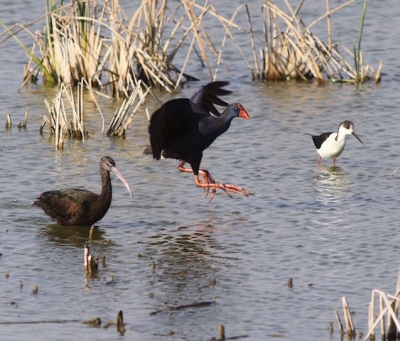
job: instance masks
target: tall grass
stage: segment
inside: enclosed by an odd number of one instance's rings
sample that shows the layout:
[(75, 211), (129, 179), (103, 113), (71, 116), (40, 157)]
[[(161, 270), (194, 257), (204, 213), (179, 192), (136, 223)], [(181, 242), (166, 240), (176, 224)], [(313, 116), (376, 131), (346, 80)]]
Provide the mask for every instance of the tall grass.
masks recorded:
[[(76, 85), (84, 78), (91, 86), (99, 88), (116, 96), (128, 97), (136, 88), (140, 80), (142, 85), (159, 87), (171, 92), (176, 91), (184, 81), (198, 79), (186, 72), (188, 62), (196, 60), (209, 70), (210, 77), (213, 77), (210, 62), (210, 55), (219, 60), (219, 65), (223, 64), (222, 55), (202, 22), (206, 16), (219, 17), (214, 7), (206, 3), (202, 6), (188, 0), (181, 0), (167, 4), (167, 0), (156, 1), (152, 0), (142, 0), (138, 8), (132, 16), (128, 16), (120, 6), (118, 0), (107, 1), (97, 0), (72, 0), (68, 2), (61, 0), (47, 0), (46, 5), (45, 26), (43, 31), (34, 33), (29, 31), (29, 25), (22, 27), (34, 38), (33, 46), (29, 48), (21, 43), (12, 27), (6, 27), (7, 32), (19, 42), (29, 57), (28, 67), (25, 68), (24, 82), (31, 80), (36, 81), (42, 77), (44, 83), (57, 84)], [(223, 30), (229, 30), (229, 26), (220, 18)], [(177, 62), (175, 56), (182, 54)]]
[[(358, 45), (353, 54), (340, 43), (334, 43), (332, 37), (331, 16), (356, 0), (350, 0), (330, 10), (330, 1), (326, 0), (326, 12), (307, 26), (300, 17), (300, 10), (305, 0), (300, 1), (297, 8), (293, 8), (286, 0), (286, 11), (279, 7), (270, 0), (266, 0), (262, 8), (262, 14), (264, 25), (265, 49), (261, 49), (261, 62), (260, 73), (255, 76), (267, 80), (301, 79), (305, 80), (314, 79), (321, 83), (326, 81), (363, 82), (369, 79), (373, 79), (378, 83), (380, 79), (381, 63), (376, 73), (371, 66), (366, 66), (362, 57), (361, 42), (367, 5), (367, 0), (365, 0)], [(311, 30), (314, 25), (325, 18), (327, 23), (328, 43), (324, 42), (314, 34)], [(347, 59), (354, 60), (354, 65), (350, 64)]]
[[(185, 81), (198, 79), (186, 71), (189, 64), (196, 61), (209, 72), (210, 78), (215, 79), (221, 66), (229, 67), (223, 58), (228, 40), (234, 44), (237, 53), (247, 64), (253, 79), (272, 80), (301, 79), (305, 80), (314, 79), (321, 83), (327, 80), (338, 81), (363, 82), (369, 79), (380, 80), (381, 64), (376, 72), (369, 66), (365, 66), (361, 46), (367, 4), (365, 0), (358, 43), (352, 52), (333, 39), (331, 17), (356, 0), (349, 0), (331, 9), (330, 0), (326, 0), (326, 12), (307, 26), (300, 16), (302, 7), (306, 0), (300, 0), (296, 7), (284, 0), (281, 8), (270, 0), (265, 0), (261, 8), (264, 37), (257, 38), (248, 6), (240, 5), (229, 19), (220, 15), (213, 4), (205, 0), (203, 5), (196, 1), (184, 0), (173, 1), (161, 0), (142, 0), (133, 15), (128, 16), (120, 6), (118, 0), (46, 0), (45, 25), (43, 31), (34, 33), (29, 30), (29, 25), (7, 27), (2, 23), (7, 33), (20, 44), (29, 57), (28, 65), (25, 69), (25, 82), (43, 79), (44, 83), (76, 85), (83, 79), (92, 87), (100, 89), (117, 97), (121, 96), (127, 98), (136, 91), (137, 86), (154, 86), (174, 93)], [(248, 34), (253, 56), (254, 64), (250, 63), (235, 36), (236, 32)], [(328, 36), (326, 42), (312, 31), (314, 24), (326, 19)], [(31, 48), (26, 47), (16, 35), (22, 30), (28, 32), (34, 40)], [(250, 26), (245, 29), (234, 22), (244, 8)], [(213, 23), (213, 31), (219, 26), (224, 37), (213, 37), (208, 33), (205, 21)], [(263, 45), (259, 54), (258, 42)]]

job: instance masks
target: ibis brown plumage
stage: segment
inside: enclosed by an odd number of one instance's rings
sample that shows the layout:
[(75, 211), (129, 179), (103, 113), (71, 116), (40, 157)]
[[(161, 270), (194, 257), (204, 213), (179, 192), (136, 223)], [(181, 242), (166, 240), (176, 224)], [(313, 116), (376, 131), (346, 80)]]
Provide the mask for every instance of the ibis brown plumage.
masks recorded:
[[(240, 103), (229, 104), (222, 100), (218, 96), (228, 95), (232, 92), (221, 88), (230, 83), (227, 82), (216, 81), (203, 86), (190, 98), (181, 98), (168, 101), (154, 112), (150, 120), (149, 130), (151, 146), (145, 149), (144, 153), (153, 155), (154, 159), (158, 160), (162, 157), (181, 160), (178, 169), (182, 172), (194, 173), (196, 185), (206, 190), (206, 197), (211, 189), (210, 202), (218, 189), (222, 189), (229, 197), (233, 192), (246, 196), (253, 195), (247, 190), (232, 184), (217, 183), (208, 171), (199, 167), (203, 156), (203, 151), (211, 145), (216, 138), (228, 130), (233, 119), (239, 117), (247, 120), (251, 117)], [(225, 107), (224, 111), (221, 113), (216, 109), (215, 104)], [(184, 167), (184, 163), (189, 163), (192, 169)], [(198, 179), (201, 174), (202, 180)]]
[(34, 203), (34, 205), (42, 208), (44, 212), (60, 225), (67, 226), (91, 226), (95, 223), (103, 218), (107, 212), (110, 206), (112, 198), (112, 189), (110, 173), (112, 171), (124, 183), (132, 198), (132, 193), (128, 183), (116, 167), (114, 160), (108, 156), (103, 156), (100, 162), (100, 172), (102, 187), (100, 195), (86, 190), (78, 189), (69, 189), (49, 191), (41, 194)]

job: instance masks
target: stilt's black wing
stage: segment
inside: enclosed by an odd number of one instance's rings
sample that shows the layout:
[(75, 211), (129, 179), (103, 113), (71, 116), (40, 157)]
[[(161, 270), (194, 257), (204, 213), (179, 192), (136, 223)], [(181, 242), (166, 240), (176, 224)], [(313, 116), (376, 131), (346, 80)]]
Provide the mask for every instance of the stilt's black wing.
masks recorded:
[(319, 150), (325, 140), (333, 133), (331, 132), (327, 132), (317, 136), (313, 135), (310, 134), (314, 143), (315, 147)]

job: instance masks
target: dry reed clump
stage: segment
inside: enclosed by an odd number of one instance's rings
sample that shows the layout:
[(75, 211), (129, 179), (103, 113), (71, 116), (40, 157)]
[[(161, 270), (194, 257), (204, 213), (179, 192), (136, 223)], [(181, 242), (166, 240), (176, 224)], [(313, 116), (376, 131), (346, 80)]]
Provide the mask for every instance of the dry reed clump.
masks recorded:
[[(167, 7), (167, 1), (142, 0), (138, 8), (132, 16), (128, 16), (120, 6), (118, 0), (107, 1), (95, 0), (78, 1), (73, 0), (67, 5), (64, 1), (47, 0), (46, 23), (43, 32), (29, 32), (29, 25), (6, 28), (6, 31), (18, 41), (30, 57), (28, 65), (25, 69), (24, 84), (30, 80), (36, 81), (42, 76), (44, 82), (55, 84), (76, 85), (83, 78), (91, 86), (111, 91), (113, 95), (128, 97), (130, 93), (134, 92), (139, 80), (148, 86), (157, 86), (171, 92), (177, 90), (183, 81), (197, 79), (184, 72), (192, 55), (196, 55), (201, 65), (207, 67), (211, 77), (215, 77), (211, 69), (210, 57), (214, 58), (218, 66), (224, 63), (222, 59), (222, 46), (220, 51), (202, 23), (205, 17), (217, 20), (226, 37), (234, 38), (229, 28), (237, 26), (219, 15), (214, 7), (206, 1), (204, 7), (192, 1), (182, 0), (173, 3), (177, 8), (171, 9), (171, 1)], [(20, 30), (27, 31), (35, 40), (32, 48), (26, 47), (16, 36)], [(179, 53), (179, 62), (175, 60)], [(15, 27), (21, 27), (17, 32)]]
[[(149, 87), (144, 93), (140, 84), (140, 79), (135, 91), (131, 93), (128, 99), (124, 99), (124, 100), (119, 109), (115, 112), (107, 130), (107, 136), (112, 136), (125, 137), (125, 133), (128, 127), (132, 122), (139, 108), (144, 101), (150, 89)], [(147, 111), (147, 107), (146, 110), (148, 118), (150, 115)]]
[[(262, 6), (262, 15), (264, 24), (265, 48), (261, 50), (261, 57), (260, 66), (255, 51), (256, 73), (253, 72), (253, 78), (260, 78), (264, 80), (274, 80), (301, 79), (305, 80), (314, 79), (321, 83), (326, 80), (352, 82), (363, 82), (369, 79), (379, 82), (382, 62), (376, 72), (369, 66), (365, 65), (361, 49), (361, 41), (366, 9), (366, 2), (365, 0), (358, 46), (351, 52), (340, 44), (332, 44), (331, 15), (353, 2), (354, 0), (348, 1), (331, 10), (329, 0), (326, 1), (327, 7), (326, 13), (307, 26), (303, 22), (299, 17), (300, 10), (305, 0), (299, 2), (298, 8), (293, 9), (289, 3), (285, 1), (289, 14), (274, 4), (269, 0), (265, 0), (265, 5)], [(313, 25), (326, 18), (328, 29), (328, 43), (324, 43), (310, 31)], [(354, 63), (354, 67), (349, 63), (340, 51), (342, 49)]]
[[(48, 126), (50, 134), (54, 136), (55, 146), (56, 150), (63, 148), (65, 138), (70, 138), (84, 140), (88, 137), (88, 133), (85, 129), (84, 100), (84, 94), (88, 95), (96, 108), (102, 120), (102, 133), (105, 129), (105, 120), (101, 109), (96, 99), (95, 92), (84, 79), (76, 85), (76, 95), (74, 95), (74, 88), (70, 85), (61, 84), (59, 91), (50, 104), (45, 98), (45, 104), (48, 110), (48, 116), (43, 116), (43, 122), (40, 129), (40, 133), (43, 134), (44, 126)], [(131, 93), (128, 99), (125, 99), (120, 107), (115, 113), (106, 132), (107, 136), (113, 136), (124, 137), (126, 129), (131, 124), (138, 109), (145, 99), (150, 89), (143, 91), (141, 85), (141, 81), (139, 81), (135, 91)]]
[[(76, 100), (71, 85), (64, 85), (62, 82), (59, 91), (51, 103), (50, 103), (45, 99), (45, 104), (48, 110), (48, 116), (43, 116), (43, 122), (40, 129), (40, 133), (42, 134), (46, 124), (48, 126), (50, 134), (55, 136), (55, 146), (56, 150), (63, 149), (64, 141), (65, 138), (72, 138), (85, 140), (88, 134), (85, 129), (84, 120), (83, 97), (83, 91), (84, 85), (81, 83), (77, 83)], [(92, 97), (99, 110), (101, 115), (102, 115), (94, 96), (92, 94)]]
[[(388, 293), (378, 289), (372, 289), (370, 302), (368, 308), (368, 333), (359, 332), (359, 338), (364, 341), (377, 339), (377, 332), (381, 334), (380, 340), (398, 340), (398, 337), (400, 329), (400, 321), (398, 317), (400, 290), (400, 270), (399, 268), (397, 279), (396, 290), (394, 295)], [(343, 312), (346, 328), (348, 340), (355, 340), (356, 336), (356, 332), (350, 309), (346, 297), (342, 297)], [(346, 332), (337, 309), (334, 305), (334, 311), (342, 338)], [(331, 325), (330, 329), (331, 335), (333, 332), (333, 326)]]
[[(128, 16), (120, 6), (118, 0), (72, 0), (66, 5), (63, 0), (47, 0), (46, 24), (43, 32), (33, 33), (29, 31), (30, 24), (24, 26), (18, 25), (8, 28), (0, 21), (8, 34), (16, 39), (31, 58), (25, 70), (25, 81), (38, 80), (41, 74), (45, 82), (77, 85), (82, 78), (90, 85), (126, 98), (137, 89), (138, 84), (159, 87), (171, 92), (176, 91), (184, 80), (196, 79), (185, 71), (192, 56), (197, 56), (199, 62), (209, 70), (210, 78), (214, 79), (221, 65), (228, 67), (222, 57), (227, 40), (231, 40), (251, 71), (253, 79), (274, 80), (299, 79), (307, 80), (314, 79), (322, 83), (326, 80), (356, 82), (363, 82), (369, 79), (379, 82), (382, 62), (376, 72), (365, 63), (361, 50), (361, 41), (367, 4), (365, 0), (358, 43), (352, 52), (340, 44), (332, 42), (331, 16), (356, 0), (350, 0), (330, 10), (330, 0), (326, 0), (326, 13), (307, 26), (298, 16), (305, 0), (300, 0), (296, 9), (285, 0), (286, 11), (280, 8), (270, 0), (265, 0), (262, 10), (264, 37), (260, 58), (256, 50), (255, 37), (247, 4), (240, 5), (229, 19), (219, 15), (215, 7), (206, 0), (203, 6), (191, 0), (180, 0), (172, 3), (177, 7), (167, 6), (167, 0), (142, 0), (133, 16)], [(248, 61), (234, 35), (233, 30), (249, 35), (253, 50), (254, 68)], [(314, 24), (326, 19), (328, 35), (327, 43), (319, 39), (311, 30)], [(20, 30), (26, 31), (33, 37), (34, 43), (31, 49), (25, 46), (16, 36)], [(234, 22), (242, 8), (246, 9), (250, 29), (245, 29)], [(211, 37), (204, 22), (211, 23), (214, 31), (220, 27), (221, 35)], [(221, 37), (220, 47), (214, 42)], [(350, 64), (345, 58), (349, 58), (355, 62)]]

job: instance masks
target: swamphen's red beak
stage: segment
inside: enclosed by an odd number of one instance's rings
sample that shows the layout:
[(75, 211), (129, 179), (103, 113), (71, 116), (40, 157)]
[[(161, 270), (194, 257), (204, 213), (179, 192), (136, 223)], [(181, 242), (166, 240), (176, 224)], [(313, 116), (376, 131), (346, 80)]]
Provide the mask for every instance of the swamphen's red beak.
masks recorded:
[(239, 117), (244, 119), (249, 120), (250, 118), (250, 117), (248, 113), (244, 108), (243, 106), (239, 104), (238, 106), (239, 112)]

